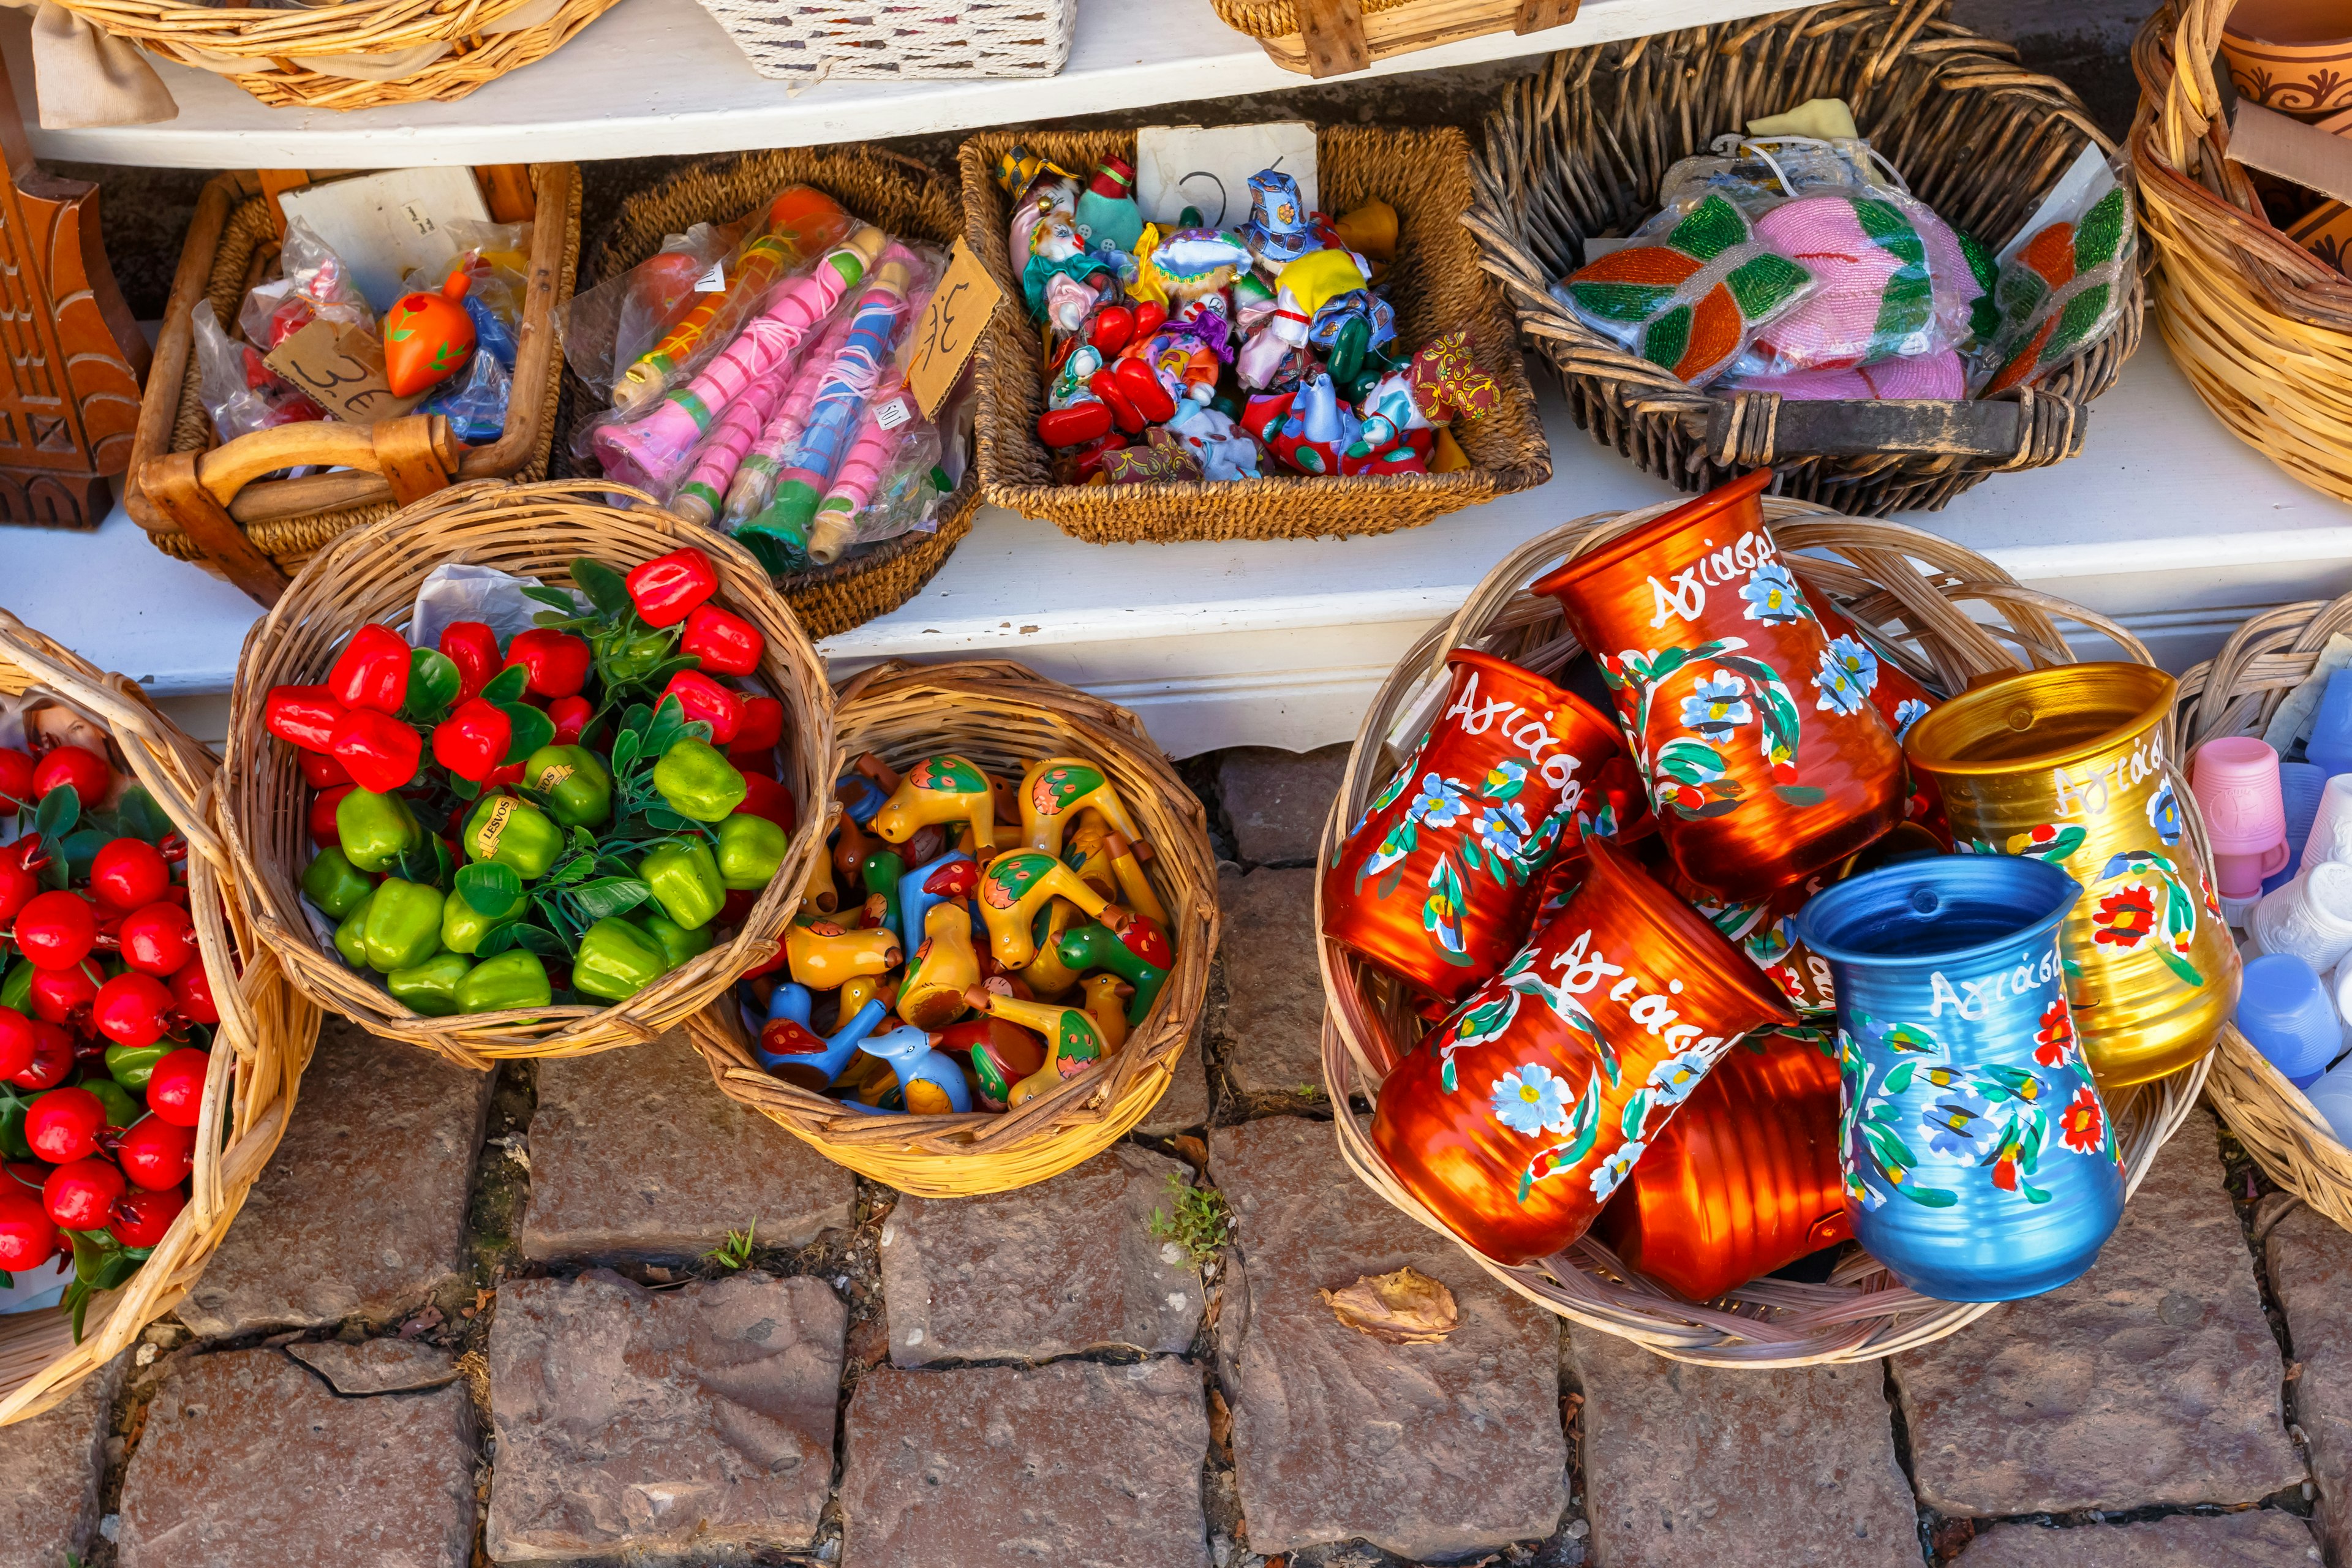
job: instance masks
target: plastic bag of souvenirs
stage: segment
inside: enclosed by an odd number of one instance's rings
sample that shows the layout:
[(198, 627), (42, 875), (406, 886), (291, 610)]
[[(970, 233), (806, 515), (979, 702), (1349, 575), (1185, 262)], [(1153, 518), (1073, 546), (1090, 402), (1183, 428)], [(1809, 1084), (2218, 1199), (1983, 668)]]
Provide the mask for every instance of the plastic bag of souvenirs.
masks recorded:
[(504, 431), (511, 387), (510, 369), (488, 345), (478, 342), (464, 370), (445, 381), (414, 413), (445, 415), (459, 440), (474, 447), (495, 442)]
[(1998, 321), (1970, 364), (1970, 386), (1975, 396), (1990, 397), (2036, 382), (2074, 358), (2106, 333), (2124, 308), (2137, 251), (2137, 216), (2130, 187), (2113, 163), (2086, 150), (2001, 253), (1991, 300)]
[(377, 318), (339, 258), (301, 217), (289, 220), (280, 253), (280, 277), (250, 289), (240, 307), (237, 324), (245, 340), (267, 354), (315, 319), (374, 331)]
[(737, 225), (694, 224), (684, 235), (667, 237), (659, 251), (626, 272), (575, 294), (565, 312), (563, 340), (566, 363), (573, 374), (601, 396), (607, 396), (617, 373), (646, 353), (690, 310), (698, 298), (697, 283), (730, 253), (740, 234)]
[(209, 300), (197, 302), (192, 320), (198, 368), (200, 395), (223, 443), (250, 432), (280, 425), (325, 418), (322, 408), (265, 365), (259, 350), (229, 337), (221, 328)]

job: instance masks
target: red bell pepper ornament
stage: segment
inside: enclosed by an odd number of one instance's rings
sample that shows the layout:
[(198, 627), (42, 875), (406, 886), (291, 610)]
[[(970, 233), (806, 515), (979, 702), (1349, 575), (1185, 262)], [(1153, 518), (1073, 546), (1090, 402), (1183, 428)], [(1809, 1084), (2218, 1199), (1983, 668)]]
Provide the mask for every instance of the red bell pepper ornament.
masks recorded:
[(743, 717), (741, 695), (698, 670), (681, 670), (674, 674), (661, 696), (677, 698), (688, 721), (702, 721), (711, 725), (711, 743), (722, 748), (730, 744), (739, 731)]
[(397, 714), (405, 699), (411, 668), (411, 650), (404, 639), (386, 626), (371, 623), (358, 628), (331, 670), (328, 685), (331, 694), (347, 709), (363, 709), (384, 714)]
[(331, 752), (348, 770), (358, 785), (377, 794), (391, 794), (415, 781), (422, 758), (423, 742), (415, 729), (379, 710), (352, 708), (336, 725), (331, 745)]
[(348, 784), (352, 782), (347, 770), (329, 753), (303, 752), (298, 761), (306, 782), (316, 790)]
[(355, 785), (346, 784), (320, 792), (312, 800), (309, 812), (308, 826), (314, 845), (322, 847), (337, 846), (340, 842), (340, 834), (336, 820), (336, 809), (341, 800)]
[(437, 648), (456, 665), (460, 676), (459, 703), (478, 696), (502, 666), (497, 634), (486, 623), (476, 621), (451, 622), (441, 633)]
[(477, 697), (463, 701), (449, 717), (434, 729), (432, 742), (435, 761), (455, 775), (478, 784), (483, 783), (504, 761), (512, 738), (512, 724), (507, 714), (495, 704)]
[(304, 751), (328, 752), (335, 726), (344, 715), (345, 708), (326, 686), (280, 686), (271, 689), (265, 699), (264, 723), (269, 733)]
[(687, 620), (680, 651), (699, 658), (702, 672), (745, 677), (755, 672), (764, 650), (764, 635), (748, 621), (715, 605), (704, 605), (692, 611)]
[(777, 746), (782, 740), (784, 719), (784, 707), (779, 700), (762, 695), (740, 694), (742, 715), (731, 749), (751, 752), (763, 752)]
[(85, 806), (97, 806), (105, 801), (112, 785), (112, 769), (104, 756), (85, 748), (70, 744), (57, 746), (40, 757), (36, 765), (32, 792), (38, 800), (60, 786), (72, 785)]
[(586, 681), (593, 652), (583, 637), (548, 628), (537, 628), (516, 635), (509, 646), (506, 664), (525, 669), (529, 694), (544, 700), (577, 696)]
[(593, 708), (585, 699), (575, 695), (555, 699), (548, 704), (546, 711), (555, 729), (554, 745), (576, 744), (593, 713)]
[(653, 627), (662, 628), (676, 625), (715, 595), (719, 577), (709, 558), (697, 548), (688, 547), (643, 563), (626, 575), (625, 585), (639, 616)]
[(796, 805), (790, 791), (779, 782), (761, 773), (746, 772), (744, 775), (746, 796), (736, 807), (736, 813), (764, 818), (774, 823), (789, 835), (795, 830), (797, 819)]

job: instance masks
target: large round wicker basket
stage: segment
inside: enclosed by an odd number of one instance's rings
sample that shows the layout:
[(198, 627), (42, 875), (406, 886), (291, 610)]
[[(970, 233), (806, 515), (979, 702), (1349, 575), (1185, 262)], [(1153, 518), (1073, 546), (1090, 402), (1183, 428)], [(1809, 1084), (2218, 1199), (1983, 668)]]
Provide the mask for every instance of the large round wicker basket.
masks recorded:
[[(2190, 669), (2182, 677), (2177, 718), (2183, 747), (2189, 751), (2216, 737), (2261, 733), (2287, 695), (2314, 675), (2329, 639), (2352, 630), (2352, 595), (2329, 602), (2307, 602), (2276, 608), (2252, 618), (2232, 636), (2215, 658)], [(2270, 1178), (2300, 1196), (2338, 1225), (2352, 1229), (2352, 1154), (2307, 1098), (2233, 1026), (2224, 1029), (2206, 1089), (2225, 1122)]]
[(130, 769), (187, 840), (190, 910), (220, 1014), (199, 1123), (190, 1200), (140, 1270), (126, 1284), (90, 1301), (79, 1344), (66, 1313), (47, 1309), (0, 1316), (0, 1426), (24, 1419), (58, 1404), (79, 1381), (129, 1346), (146, 1326), (178, 1303), (200, 1276), (285, 1130), (320, 1027), (320, 1011), (288, 984), (277, 959), (259, 940), (232, 891), (237, 873), (214, 818), (215, 763), (206, 751), (170, 724), (131, 680), (101, 672), (0, 609), (0, 694), (53, 696), (107, 729)]
[(1706, 152), (1713, 138), (1818, 96), (1845, 99), (1864, 135), (1941, 217), (1996, 247), (2007, 240), (2087, 144), (2113, 152), (2070, 87), (2021, 68), (2011, 46), (1979, 37), (1945, 19), (1946, 0), (1843, 0), (1798, 11), (1565, 51), (1505, 91), (1473, 168), (1479, 195), (1465, 221), (1481, 238), (1483, 265), (1504, 283), (1528, 343), (1561, 379), (1578, 424), (1649, 472), (1696, 492), (1757, 468), (1775, 468), (1774, 490), (1873, 517), (1941, 507), (1995, 471), (2054, 464), (2080, 450), (2089, 403), (2111, 386), (2138, 342), (2144, 291), (2135, 280), (2118, 321), (2082, 356), (2009, 401), (1900, 404), (1786, 402), (1773, 394), (1717, 394), (1693, 387), (1589, 328), (1551, 293), (1551, 286), (1584, 263), (1586, 238), (1630, 233), (1655, 211), (1662, 180), (1675, 161)]
[[(1560, 1315), (1684, 1362), (1751, 1368), (1870, 1361), (1953, 1333), (1990, 1308), (1934, 1300), (1907, 1289), (1858, 1247), (1849, 1248), (1823, 1284), (1759, 1279), (1709, 1304), (1692, 1303), (1628, 1268), (1591, 1236), (1569, 1249), (1577, 1267), (1559, 1275), (1541, 1267), (1510, 1268), (1464, 1249), (1512, 1289)], [(1829, 594), (1853, 620), (1877, 632), (1910, 674), (1933, 689), (1957, 692), (1974, 678), (2074, 661), (2059, 625), (2071, 620), (2113, 640), (2131, 660), (2154, 662), (2129, 632), (2096, 614), (2017, 584), (1987, 559), (1921, 530), (1846, 517), (1809, 503), (1770, 498), (1764, 510), (1780, 549), (1801, 561), (1806, 583)], [(1536, 577), (1664, 513), (1675, 502), (1620, 515), (1595, 515), (1567, 523), (1520, 546), (1491, 571), (1454, 618), (1426, 634), (1391, 673), (1371, 702), (1324, 831), (1324, 864), (1399, 760), (1384, 741), (1444, 675), (1445, 655), (1457, 647), (1482, 648), (1552, 676), (1581, 650), (1563, 627), (1559, 603), (1527, 591)], [(1318, 934), (1327, 1006), (1323, 1045), (1325, 1079), (1336, 1107), (1359, 1095), (1375, 1103), (1383, 1076), (1418, 1039), (1422, 1026), (1397, 982)], [(2132, 1187), (2145, 1176), (2158, 1151), (2192, 1110), (2210, 1054), (2192, 1068), (2107, 1098)], [(1342, 1154), (1361, 1179), (1400, 1210), (1452, 1237), (1386, 1170), (1361, 1121), (1343, 1113), (1334, 1122)], [(2184, 778), (2175, 780), (2200, 865), (2210, 867), (2210, 854)]]
[(2352, 279), (2284, 235), (2270, 222), (2251, 174), (2227, 156), (2229, 132), (2213, 65), (2233, 0), (2172, 0), (2145, 22), (2131, 50), (2142, 98), (2130, 142), (2144, 224), (2157, 260), (2151, 281), (2158, 331), (2190, 383), (2228, 428), (2305, 483), (2340, 499), (2352, 500), (2352, 428), (2344, 416), (2352, 395)]
[[(653, 1039), (721, 995), (740, 973), (772, 955), (822, 846), (823, 801), (837, 771), (830, 695), (810, 643), (751, 554), (726, 536), (696, 528), (651, 506), (650, 499), (600, 483), (550, 481), (525, 486), (484, 482), (451, 488), (373, 525), (346, 533), (315, 555), (266, 618), (247, 637), (232, 703), (222, 816), (237, 868), (237, 888), (256, 929), (305, 994), (374, 1033), (427, 1047), (459, 1064), (483, 1069), (499, 1058), (573, 1057)], [(783, 782), (803, 811), (783, 862), (734, 939), (677, 966), (623, 1003), (430, 1017), (415, 1013), (343, 963), (307, 920), (299, 885), (311, 851), (297, 752), (263, 728), (263, 702), (272, 686), (322, 682), (345, 640), (364, 623), (405, 626), (421, 581), (444, 562), (461, 562), (562, 583), (573, 558), (589, 556), (622, 571), (691, 544), (718, 567), (720, 602), (758, 626), (766, 639), (758, 678), (786, 709)], [(646, 502), (642, 510), (622, 510), (602, 500), (616, 492)]]
[(1063, 1172), (1107, 1148), (1138, 1123), (1164, 1093), (1200, 1023), (1218, 929), (1215, 859), (1208, 843), (1205, 811), (1132, 713), (1007, 661), (971, 661), (916, 668), (893, 661), (854, 678), (841, 691), (837, 720), (842, 752), (852, 759), (871, 751), (902, 772), (925, 756), (953, 751), (989, 770), (1018, 776), (1029, 762), (1049, 756), (1084, 756), (1101, 767), (1156, 851), (1145, 872), (1170, 917), (1176, 963), (1156, 1005), (1115, 1056), (1005, 1114), (871, 1116), (787, 1083), (762, 1069), (752, 1057), (731, 997), (695, 1017), (689, 1028), (725, 1094), (757, 1109), (841, 1164), (906, 1192), (927, 1196), (971, 1195), (1024, 1187)]

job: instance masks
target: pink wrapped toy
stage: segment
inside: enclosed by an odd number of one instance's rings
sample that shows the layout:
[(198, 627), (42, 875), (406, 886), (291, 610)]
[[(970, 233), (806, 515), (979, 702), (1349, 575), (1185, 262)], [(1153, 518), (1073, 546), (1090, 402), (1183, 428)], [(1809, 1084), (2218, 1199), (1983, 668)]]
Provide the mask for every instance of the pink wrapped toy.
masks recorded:
[(826, 374), (856, 323), (851, 313), (840, 312), (811, 351), (803, 355), (778, 404), (761, 426), (757, 439), (740, 460), (725, 496), (724, 525), (731, 531), (763, 510), (772, 499), (775, 479), (791, 455)]
[(1755, 236), (1775, 251), (1801, 264), (1819, 281), (1813, 292), (1758, 331), (1733, 368), (1742, 377), (1840, 369), (1951, 350), (1969, 337), (1970, 307), (1980, 289), (1951, 228), (1922, 204), (1886, 190), (1808, 195), (1779, 205), (1755, 220)]

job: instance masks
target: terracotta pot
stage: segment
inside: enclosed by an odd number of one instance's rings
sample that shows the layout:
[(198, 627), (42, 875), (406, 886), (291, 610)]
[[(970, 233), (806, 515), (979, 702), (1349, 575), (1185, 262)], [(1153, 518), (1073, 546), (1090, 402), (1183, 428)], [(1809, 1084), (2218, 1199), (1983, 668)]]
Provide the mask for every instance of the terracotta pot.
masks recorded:
[(2151, 1080), (2189, 1065), (2207, 1051), (2235, 1007), (2242, 964), (2209, 883), (2184, 833), (2162, 725), (2172, 705), (2176, 682), (2161, 670), (2130, 663), (2081, 663), (2032, 671), (1983, 685), (1944, 704), (1913, 727), (1906, 746), (1914, 769), (1937, 785), (1956, 840), (1979, 853), (2031, 856), (2063, 868), (2084, 890), (2060, 929), (2074, 1018), (2098, 1083), (2107, 1090)]
[(2239, 95), (2282, 113), (2310, 119), (2352, 107), (2352, 15), (2339, 0), (2239, 0), (2225, 24), (2220, 48)]
[(1471, 996), (1390, 1075), (1381, 1089), (1371, 1141), (1397, 1179), (1462, 1239), (1490, 1257), (1514, 1265), (1554, 1253), (1579, 1238), (1706, 1072), (1739, 1037), (1765, 1026), (1797, 1021), (1768, 981), (1708, 924), (1604, 839), (1588, 840), (1589, 873), (1563, 910), (1490, 982)]
[(1536, 917), (1546, 871), (1581, 834), (1579, 814), (1588, 787), (1604, 763), (1622, 754), (1612, 723), (1580, 699), (1530, 671), (1483, 652), (1459, 649), (1447, 657), (1453, 680), (1447, 703), (1412, 756), (1371, 800), (1324, 876), (1322, 931), (1426, 992), (1450, 1003), (1493, 976), (1524, 943)]
[(1759, 496), (1770, 474), (1759, 469), (1568, 563), (1533, 586), (1560, 600), (1570, 627), (1602, 667), (1673, 859), (1687, 881), (1729, 901), (1748, 901), (1845, 858), (1904, 820), (1906, 790), (1899, 747), (1871, 700), (1882, 664), (1859, 637), (1828, 637), (1764, 527)]
[(1839, 1163), (1840, 1075), (1834, 1045), (1822, 1030), (1753, 1035), (1727, 1053), (1660, 1134), (1596, 1223), (1593, 1231), (1628, 1265), (1695, 1301), (1704, 1301), (1851, 1237)]

